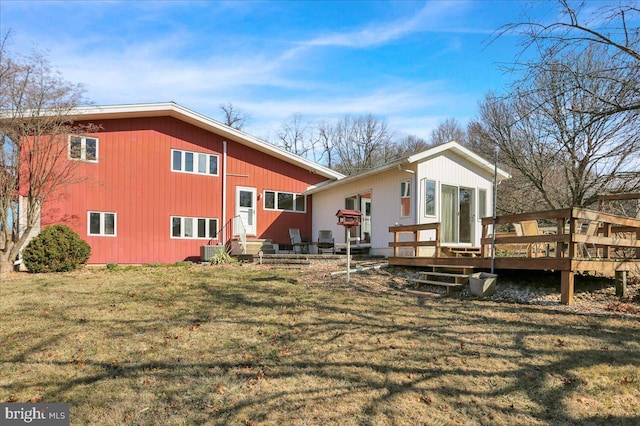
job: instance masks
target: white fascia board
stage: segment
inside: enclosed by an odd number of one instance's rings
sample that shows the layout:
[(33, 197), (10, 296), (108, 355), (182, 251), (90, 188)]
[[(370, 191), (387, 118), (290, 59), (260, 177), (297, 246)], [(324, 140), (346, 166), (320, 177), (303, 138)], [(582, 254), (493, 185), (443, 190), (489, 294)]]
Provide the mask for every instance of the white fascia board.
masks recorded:
[(224, 137), (275, 157), (308, 170), (323, 177), (334, 180), (344, 178), (344, 175), (287, 151), (270, 143), (264, 141), (239, 130), (233, 128), (173, 102), (165, 103), (137, 104), (102, 106), (95, 106), (79, 107), (73, 110), (72, 114), (76, 120), (108, 119), (123, 118), (148, 117), (170, 116), (204, 129), (217, 133)]
[(322, 183), (308, 187), (304, 194), (309, 195), (327, 189), (352, 182), (399, 167), (408, 164), (407, 158), (403, 158), (391, 163), (382, 165), (357, 174), (344, 177), (335, 181)]
[[(446, 143), (408, 157), (407, 161), (410, 163), (418, 162), (426, 158), (432, 157), (447, 151), (451, 151), (455, 152), (472, 163), (474, 163), (479, 166), (488, 170), (492, 175), (494, 171), (494, 164), (488, 161), (457, 142), (453, 141)], [(510, 178), (511, 175), (498, 167), (497, 172), (499, 181)]]

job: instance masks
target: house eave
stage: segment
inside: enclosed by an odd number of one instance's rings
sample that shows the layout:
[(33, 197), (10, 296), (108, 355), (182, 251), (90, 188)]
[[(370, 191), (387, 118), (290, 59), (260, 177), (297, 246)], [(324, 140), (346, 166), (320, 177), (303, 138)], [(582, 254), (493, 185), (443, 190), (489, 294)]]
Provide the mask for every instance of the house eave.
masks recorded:
[(344, 175), (299, 156), (291, 153), (281, 148), (257, 138), (242, 131), (233, 128), (173, 102), (163, 103), (131, 104), (122, 105), (94, 106), (77, 107), (72, 111), (72, 115), (75, 120), (89, 121), (110, 119), (160, 117), (169, 116), (206, 130), (217, 133), (224, 138), (247, 146), (274, 157), (308, 170), (310, 172), (331, 180), (342, 179)]

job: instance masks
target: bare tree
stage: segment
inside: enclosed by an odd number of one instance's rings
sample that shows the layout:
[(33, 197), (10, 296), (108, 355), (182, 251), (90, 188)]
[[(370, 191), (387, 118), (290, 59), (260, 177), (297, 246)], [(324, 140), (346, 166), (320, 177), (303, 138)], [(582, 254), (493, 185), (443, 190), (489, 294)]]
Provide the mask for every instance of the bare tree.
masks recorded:
[(415, 135), (409, 135), (399, 139), (396, 143), (397, 151), (397, 158), (408, 156), (424, 151), (428, 149), (432, 146), (423, 139)]
[(231, 103), (221, 104), (220, 103), (219, 107), (223, 113), (223, 124), (234, 128), (238, 130), (242, 130), (246, 124), (251, 118), (249, 114), (237, 108)]
[(338, 171), (346, 175), (352, 175), (383, 164), (397, 157), (397, 150), (389, 132), (387, 122), (370, 114), (358, 117), (344, 116), (335, 126), (335, 144), (333, 148), (336, 161), (334, 167)]
[[(597, 70), (589, 70), (592, 74), (577, 77), (576, 82), (588, 78), (612, 89), (610, 93), (587, 92), (599, 102), (588, 105), (593, 109), (583, 111), (598, 117), (640, 110), (640, 29), (637, 25), (640, 14), (638, 4), (632, 0), (616, 4), (610, 3), (598, 8), (591, 8), (592, 3), (582, 2), (575, 7), (567, 0), (558, 0), (559, 20), (549, 23), (530, 21), (504, 25), (498, 32), (498, 36), (510, 33), (516, 33), (523, 36), (521, 44), (524, 50), (537, 49), (552, 51), (557, 55), (578, 56), (588, 48), (599, 47), (600, 54), (606, 57), (607, 66)], [(536, 59), (519, 64), (515, 68), (523, 68), (531, 74), (543, 72), (555, 66), (553, 62)], [(588, 91), (587, 87), (580, 89)]]
[(465, 130), (458, 122), (455, 118), (448, 118), (439, 124), (431, 133), (430, 142), (432, 146), (440, 145), (451, 141), (455, 141), (466, 146), (466, 139), (467, 139)]
[(312, 127), (310, 123), (303, 121), (302, 115), (295, 113), (290, 119), (290, 120), (282, 124), (280, 129), (277, 134), (278, 138), (278, 144), (288, 151), (301, 156), (306, 156), (314, 151), (314, 144), (313, 139), (310, 134)]
[(0, 264), (0, 271), (5, 272), (11, 269), (29, 235), (38, 222), (42, 205), (59, 189), (80, 179), (74, 172), (76, 162), (68, 160), (69, 150), (69, 135), (79, 135), (90, 129), (73, 125), (72, 111), (83, 99), (83, 89), (80, 85), (69, 83), (53, 70), (45, 57), (37, 53), (24, 58), (12, 55), (7, 46), (7, 36), (0, 46)]
[(575, 206), (589, 206), (597, 200), (598, 192), (638, 190), (637, 168), (640, 139), (635, 130), (637, 125), (635, 114), (631, 111), (614, 115), (601, 115), (600, 99), (606, 97), (618, 79), (605, 80), (589, 77), (599, 74), (610, 65), (600, 46), (591, 46), (580, 53), (564, 53), (560, 56), (554, 49), (541, 52), (541, 63), (547, 64), (518, 85), (507, 98), (487, 97), (480, 106), (480, 119), (478, 124), (484, 132), (483, 139), (494, 141), (500, 148), (501, 159), (521, 176), (531, 189), (529, 200), (540, 200), (539, 208), (557, 208)]

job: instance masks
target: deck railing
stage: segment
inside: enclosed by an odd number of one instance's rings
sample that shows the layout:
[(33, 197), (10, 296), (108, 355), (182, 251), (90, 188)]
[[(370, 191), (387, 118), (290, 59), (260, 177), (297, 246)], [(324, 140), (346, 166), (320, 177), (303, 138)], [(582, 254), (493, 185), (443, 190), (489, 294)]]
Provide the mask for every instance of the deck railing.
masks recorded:
[[(440, 223), (429, 223), (431, 224), (409, 225), (398, 225), (389, 227), (389, 232), (395, 233), (393, 242), (389, 243), (389, 246), (393, 248), (394, 252), (393, 256), (396, 257), (400, 256), (400, 249), (404, 247), (413, 248), (413, 256), (419, 256), (419, 247), (434, 247), (435, 258), (440, 256)], [(420, 238), (420, 231), (434, 231), (431, 235), (431, 239), (422, 241)], [(401, 234), (413, 234), (413, 241), (401, 241)]]
[[(482, 232), (480, 256), (484, 258), (490, 258), (492, 245), (495, 241), (496, 256), (501, 258), (518, 257), (537, 257), (578, 259), (586, 258), (602, 260), (613, 259), (640, 259), (640, 220), (581, 208), (572, 208), (499, 216), (496, 219), (497, 234), (493, 239), (493, 217), (482, 218)], [(389, 232), (394, 233), (393, 242), (388, 243), (393, 249), (393, 257), (401, 257), (400, 248), (413, 248), (412, 256), (419, 257), (420, 247), (435, 247), (430, 257), (441, 257), (441, 223), (436, 223), (415, 225), (398, 225), (389, 227)], [(536, 233), (517, 233), (515, 228), (524, 222), (535, 222)], [(420, 239), (421, 231), (435, 231), (429, 234), (429, 240)], [(413, 234), (412, 241), (401, 241), (401, 234)], [(590, 227), (594, 232), (590, 234), (585, 233), (592, 221), (598, 225)]]
[[(507, 228), (509, 232), (496, 232), (495, 240), (496, 252), (503, 257), (516, 257), (514, 247), (527, 246), (527, 257), (550, 257), (574, 259), (578, 258), (617, 259), (640, 259), (640, 220), (581, 208), (573, 208), (500, 216), (496, 217), (496, 230)], [(483, 257), (490, 256), (493, 240), (493, 218), (482, 218), (483, 234), (481, 241), (481, 252)], [(512, 228), (529, 221), (535, 221), (538, 232), (518, 235)], [(592, 229), (593, 233), (587, 233), (587, 229)]]

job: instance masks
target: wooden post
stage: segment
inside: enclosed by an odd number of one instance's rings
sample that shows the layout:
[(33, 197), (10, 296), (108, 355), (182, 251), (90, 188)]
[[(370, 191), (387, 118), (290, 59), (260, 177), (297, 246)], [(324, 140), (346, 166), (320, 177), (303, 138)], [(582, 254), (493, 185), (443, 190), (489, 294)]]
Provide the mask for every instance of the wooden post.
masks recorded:
[(574, 288), (574, 275), (573, 271), (561, 271), (561, 303), (568, 305), (573, 304)]
[(616, 296), (623, 298), (627, 296), (627, 271), (616, 271), (615, 276)]
[[(565, 234), (565, 219), (563, 218), (558, 218), (557, 221), (557, 235), (561, 235)], [(559, 258), (564, 256), (564, 254), (565, 244), (560, 241), (556, 243), (556, 250), (555, 257)]]
[[(399, 242), (399, 232), (395, 231), (394, 232), (394, 241), (395, 243)], [(395, 246), (394, 249), (394, 257), (398, 257), (399, 255), (399, 247)]]
[[(605, 237), (609, 237), (611, 236), (612, 224), (610, 223), (604, 223), (603, 226), (603, 236)], [(608, 259), (610, 254), (610, 250), (609, 245), (605, 245), (602, 250), (603, 250), (603, 253), (602, 258), (604, 259)], [(596, 246), (596, 257), (598, 257), (598, 251), (599, 249), (597, 245)], [(599, 233), (596, 233), (597, 236), (599, 236)]]

